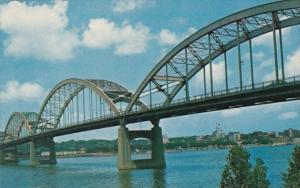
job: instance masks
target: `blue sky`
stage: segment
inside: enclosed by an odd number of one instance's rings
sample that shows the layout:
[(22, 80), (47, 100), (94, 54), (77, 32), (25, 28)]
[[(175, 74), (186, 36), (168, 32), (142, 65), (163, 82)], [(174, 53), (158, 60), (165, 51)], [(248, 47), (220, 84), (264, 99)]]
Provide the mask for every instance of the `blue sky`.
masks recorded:
[[(4, 128), (11, 113), (17, 111), (38, 111), (47, 93), (60, 81), (71, 77), (93, 79), (106, 79), (122, 84), (133, 92), (161, 57), (187, 36), (216, 20), (233, 13), (250, 7), (270, 2), (272, 0), (253, 0), (247, 1), (233, 0), (229, 1), (215, 0), (190, 0), (164, 1), (128, 0), (99, 1), (95, 0), (79, 1), (33, 1), (11, 2), (7, 0), (1, 0), (0, 9), (0, 130)], [(289, 128), (299, 128), (300, 122), (300, 102), (293, 102), (283, 103), (193, 115), (162, 120), (161, 125), (164, 133), (171, 137), (175, 136), (198, 135), (210, 134), (215, 128), (216, 122), (220, 123), (225, 132), (233, 131), (250, 132), (255, 130), (270, 131), (279, 131)], [(285, 60), (295, 63), (289, 68), (294, 70), (294, 74), (300, 75), (299, 47), (300, 39), (298, 34), (300, 30), (299, 25), (292, 28), (284, 30)], [(268, 34), (256, 39), (254, 52), (256, 60), (265, 63), (257, 66), (261, 72), (256, 72), (263, 78), (273, 74), (268, 68), (270, 62), (269, 58), (272, 54), (268, 43), (260, 42), (269, 39)], [(90, 139), (94, 138), (111, 139), (117, 137), (116, 128), (110, 128), (96, 131), (75, 134), (57, 138), (57, 140), (76, 139)], [(129, 126), (135, 128), (145, 128), (149, 123), (145, 122)]]

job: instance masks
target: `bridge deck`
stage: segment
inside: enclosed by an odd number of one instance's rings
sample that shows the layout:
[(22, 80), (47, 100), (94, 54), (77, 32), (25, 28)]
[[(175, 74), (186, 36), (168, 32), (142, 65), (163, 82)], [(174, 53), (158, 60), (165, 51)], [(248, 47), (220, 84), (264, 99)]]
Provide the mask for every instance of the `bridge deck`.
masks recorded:
[(100, 119), (95, 119), (87, 121), (74, 125), (70, 125), (62, 128), (40, 133), (1, 144), (0, 149), (1, 149), (24, 143), (29, 142), (33, 139), (48, 137), (54, 137), (85, 131), (109, 127), (118, 126), (121, 118), (124, 118), (127, 124), (139, 122), (148, 121), (155, 119), (160, 119), (191, 114), (227, 109), (250, 106), (295, 100), (300, 100), (300, 77), (293, 77), (279, 83), (271, 82), (265, 82), (260, 84), (256, 84), (253, 89), (252, 86), (245, 86), (242, 91), (236, 88), (225, 91), (216, 92), (212, 95), (200, 96), (191, 97), (187, 102), (185, 99), (176, 100), (170, 104), (165, 104), (155, 105), (145, 110), (136, 111), (128, 113), (122, 113), (103, 117)]

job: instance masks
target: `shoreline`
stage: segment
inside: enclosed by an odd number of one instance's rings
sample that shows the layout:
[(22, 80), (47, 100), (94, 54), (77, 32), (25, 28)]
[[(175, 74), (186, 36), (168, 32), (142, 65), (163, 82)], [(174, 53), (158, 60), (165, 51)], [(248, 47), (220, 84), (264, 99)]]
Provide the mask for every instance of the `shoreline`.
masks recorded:
[[(117, 156), (117, 153), (106, 153), (100, 152), (98, 153), (87, 153), (77, 154), (63, 155), (59, 155), (55, 156), (59, 159), (64, 158), (71, 158), (90, 157), (100, 157), (113, 156)], [(180, 152), (199, 151), (203, 151), (216, 150), (229, 149), (233, 146), (231, 145), (229, 146), (220, 147), (216, 147), (194, 148), (178, 149), (170, 150), (165, 150), (165, 153), (176, 153)], [(278, 144), (273, 144), (255, 145), (244, 145), (242, 146), (246, 148), (261, 147), (275, 147), (289, 145), (295, 145), (292, 143), (280, 143)], [(136, 153), (136, 155), (143, 155), (148, 153)]]

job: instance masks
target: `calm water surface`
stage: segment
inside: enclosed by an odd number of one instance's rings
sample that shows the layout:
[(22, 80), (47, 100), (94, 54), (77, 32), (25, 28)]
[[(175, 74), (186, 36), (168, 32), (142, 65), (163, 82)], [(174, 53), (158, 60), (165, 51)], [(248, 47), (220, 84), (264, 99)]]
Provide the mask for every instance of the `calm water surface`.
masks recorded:
[[(198, 151), (192, 152), (166, 153), (167, 168), (164, 170), (154, 170), (150, 169), (125, 171), (119, 172), (116, 167), (117, 158), (113, 156), (111, 157), (92, 157), (78, 158), (58, 159), (58, 164), (54, 166), (29, 167), (26, 161), (18, 165), (0, 165), (0, 188), (75, 188), (79, 187), (92, 188), (106, 188), (113, 187), (119, 188), (161, 187), (175, 188), (184, 187), (188, 188), (195, 187), (211, 188), (218, 187), (228, 150), (223, 150)], [(262, 158), (268, 168), (268, 177), (273, 187), (280, 187), (281, 183), (281, 172), (285, 171), (288, 166), (288, 160), (293, 149), (293, 146), (266, 147), (256, 147), (247, 149), (251, 155), (252, 164), (257, 157)]]

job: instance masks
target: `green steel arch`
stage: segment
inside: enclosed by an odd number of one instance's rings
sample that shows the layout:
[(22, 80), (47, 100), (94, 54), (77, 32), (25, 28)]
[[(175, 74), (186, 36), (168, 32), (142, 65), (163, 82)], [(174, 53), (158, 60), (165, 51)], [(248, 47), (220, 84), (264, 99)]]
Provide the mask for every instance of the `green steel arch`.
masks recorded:
[[(50, 92), (42, 104), (41, 109), (39, 113), (37, 122), (34, 128), (34, 132), (36, 133), (38, 129), (47, 129), (47, 126), (51, 126), (51, 128), (57, 128), (59, 121), (63, 114), (66, 108), (74, 98), (76, 96), (82, 91), (86, 88), (89, 88), (102, 98), (106, 104), (110, 107), (112, 113), (117, 114), (122, 111), (114, 104), (120, 102), (127, 102), (131, 101), (132, 94), (124, 87), (120, 85), (110, 81), (104, 80), (86, 80), (74, 78), (70, 78), (62, 81), (55, 86)], [(137, 104), (142, 105), (142, 102)]]
[(28, 136), (32, 134), (33, 128), (36, 122), (38, 113), (33, 112), (14, 112), (10, 117), (5, 128), (4, 137), (3, 142), (8, 142), (12, 140), (18, 139), (20, 136), (20, 135), (22, 128), (25, 128), (27, 135)]
[[(199, 30), (180, 43), (165, 56), (158, 63), (145, 78), (139, 86), (125, 112), (130, 112), (138, 99), (144, 95), (151, 95), (151, 91), (161, 92), (165, 97), (165, 105), (172, 100), (185, 85), (188, 89), (188, 81), (198, 72), (203, 69), (208, 65), (216, 58), (222, 54), (226, 54), (227, 51), (234, 47), (239, 47), (241, 43), (248, 41), (251, 47), (251, 39), (269, 32), (279, 30), (281, 38), (281, 29), (287, 27), (300, 24), (300, 0), (285, 0), (250, 8), (236, 13), (219, 20)], [(174, 72), (172, 76), (167, 74), (170, 69)], [(280, 71), (276, 70), (277, 80)], [(240, 77), (240, 85), (243, 86), (242, 79)], [(213, 88), (213, 84), (211, 80), (211, 88)], [(151, 83), (155, 88), (151, 88)], [(241, 65), (241, 58), (239, 62)], [(146, 89), (150, 86), (150, 89)]]

